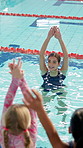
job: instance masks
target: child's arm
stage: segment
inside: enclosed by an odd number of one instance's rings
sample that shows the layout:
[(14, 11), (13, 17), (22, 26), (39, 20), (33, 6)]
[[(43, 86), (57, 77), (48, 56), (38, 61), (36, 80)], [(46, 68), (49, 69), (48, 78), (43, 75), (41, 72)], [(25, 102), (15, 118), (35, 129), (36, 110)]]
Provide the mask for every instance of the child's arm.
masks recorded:
[(8, 107), (12, 105), (16, 92), (19, 84), (19, 79), (17, 79), (13, 77), (9, 88), (5, 98), (3, 110), (3, 114), (8, 108)]
[(40, 53), (40, 70), (45, 73), (48, 69), (47, 68), (45, 63), (45, 59), (44, 55), (49, 42), (52, 37), (53, 37), (54, 33), (54, 29), (52, 27), (48, 33), (47, 37), (44, 42), (41, 48)]
[[(68, 144), (64, 143), (60, 138), (57, 132), (55, 127), (53, 125), (46, 112), (43, 107), (42, 98), (43, 97), (39, 94), (41, 93), (39, 93), (35, 90), (33, 90), (34, 93), (36, 97), (34, 98), (27, 90), (24, 94), (24, 98), (23, 102), (29, 107), (35, 110), (36, 111), (40, 121), (44, 128), (51, 143), (53, 148), (68, 148)], [(27, 98), (31, 99), (31, 101), (27, 101)]]
[(19, 60), (17, 66), (14, 62), (13, 60), (13, 64), (9, 64), (9, 67), (11, 71), (12, 77), (12, 81), (8, 90), (7, 94), (5, 98), (3, 110), (2, 114), (2, 118), (3, 118), (3, 114), (7, 111), (8, 107), (10, 107), (12, 105), (16, 92), (19, 85), (19, 79), (23, 77), (23, 71), (20, 70), (21, 66), (21, 62), (20, 64)]
[[(30, 135), (32, 139), (34, 146), (34, 148), (36, 143), (37, 137), (37, 114), (33, 109), (29, 109), (31, 117), (31, 125), (29, 129)], [(26, 82), (24, 78), (22, 78), (19, 84), (20, 87), (23, 94), (23, 96), (25, 91), (30, 92), (31, 92), (31, 91)], [(31, 101), (31, 99), (29, 98), (27, 98), (27, 101)]]
[(55, 32), (54, 36), (56, 37), (54, 38), (57, 38), (60, 44), (62, 51), (64, 55), (62, 56), (64, 56), (63, 59), (63, 64), (61, 68), (61, 71), (67, 71), (68, 69), (68, 52), (65, 45), (60, 32), (59, 28), (55, 27), (54, 28)]

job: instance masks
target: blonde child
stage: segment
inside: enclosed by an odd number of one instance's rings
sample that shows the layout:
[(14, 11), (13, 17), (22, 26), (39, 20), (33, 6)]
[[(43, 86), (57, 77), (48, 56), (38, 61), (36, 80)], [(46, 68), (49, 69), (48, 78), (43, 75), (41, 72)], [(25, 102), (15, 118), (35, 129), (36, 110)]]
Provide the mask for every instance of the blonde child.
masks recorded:
[(2, 148), (35, 148), (36, 146), (37, 127), (37, 122), (36, 118), (37, 116), (35, 111), (26, 107), (26, 105), (22, 104), (13, 104), (14, 98), (16, 94), (16, 92), (18, 88), (18, 85), (21, 89), (22, 93), (27, 90), (30, 91), (29, 87), (28, 87), (26, 82), (24, 78), (24, 74), (22, 68), (21, 70), (22, 63), (19, 59), (17, 64), (16, 65), (14, 60), (13, 63), (11, 63), (9, 64), (10, 72), (12, 75), (12, 80), (6, 96), (5, 98), (4, 105), (3, 109), (1, 122), (0, 129), (0, 143)]

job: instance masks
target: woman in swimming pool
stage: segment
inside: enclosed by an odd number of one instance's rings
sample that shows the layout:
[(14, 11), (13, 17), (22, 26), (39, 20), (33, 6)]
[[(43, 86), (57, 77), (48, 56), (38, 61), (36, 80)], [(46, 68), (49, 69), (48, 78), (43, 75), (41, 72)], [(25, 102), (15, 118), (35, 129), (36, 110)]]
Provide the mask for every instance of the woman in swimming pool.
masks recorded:
[[(63, 87), (61, 86), (64, 86), (63, 81), (66, 77), (66, 73), (68, 69), (68, 53), (65, 45), (61, 35), (60, 30), (57, 26), (53, 26), (48, 33), (47, 37), (44, 42), (40, 51), (40, 68), (43, 80), (44, 80), (42, 87), (44, 88), (44, 92), (45, 91), (55, 90)], [(64, 56), (63, 59), (63, 63), (61, 69), (58, 69), (59, 65), (60, 67), (60, 62), (61, 58), (59, 54), (55, 52), (56, 53), (51, 53), (48, 57), (48, 67), (46, 66), (45, 61), (44, 53), (45, 53), (47, 47), (50, 40), (53, 36), (57, 39), (58, 39), (59, 42)]]

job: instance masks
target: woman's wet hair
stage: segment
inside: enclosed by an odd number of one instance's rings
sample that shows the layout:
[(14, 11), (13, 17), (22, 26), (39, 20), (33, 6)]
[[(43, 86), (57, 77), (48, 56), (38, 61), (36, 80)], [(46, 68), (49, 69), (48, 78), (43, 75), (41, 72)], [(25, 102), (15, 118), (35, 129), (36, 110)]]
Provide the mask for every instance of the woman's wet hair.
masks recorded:
[[(83, 108), (80, 108), (76, 110), (75, 111), (72, 116), (70, 122), (70, 126), (72, 134), (73, 137), (75, 141), (77, 146), (75, 147), (77, 148), (82, 148), (83, 146)], [(80, 146), (81, 146), (82, 147), (80, 147)]]
[(77, 141), (76, 148), (83, 148), (83, 137), (82, 137)]
[(53, 53), (49, 54), (48, 58), (49, 60), (49, 57), (56, 57), (58, 61), (59, 64), (61, 60), (61, 58), (59, 54), (55, 52), (56, 53)]

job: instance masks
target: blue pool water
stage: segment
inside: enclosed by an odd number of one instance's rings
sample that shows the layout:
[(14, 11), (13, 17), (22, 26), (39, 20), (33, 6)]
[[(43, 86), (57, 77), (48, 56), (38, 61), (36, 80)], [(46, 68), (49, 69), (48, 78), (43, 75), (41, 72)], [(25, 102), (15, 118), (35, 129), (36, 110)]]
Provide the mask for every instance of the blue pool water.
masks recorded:
[[(49, 21), (59, 21), (58, 25), (59, 25), (62, 34), (69, 53), (74, 52), (72, 53), (76, 53), (83, 54), (83, 21), (81, 20), (77, 20), (51, 19), (47, 19), (43, 20), (42, 18), (30, 18), (10, 16), (0, 16), (0, 46), (10, 47), (8, 46), (12, 44), (18, 45), (23, 48), (27, 49), (29, 49), (27, 48), (40, 50), (42, 44), (47, 34), (49, 29), (52, 24), (46, 24), (38, 26), (37, 22), (40, 21), (45, 22), (45, 20)], [(65, 91), (66, 96), (62, 98), (58, 97), (53, 93), (49, 92), (47, 95), (43, 94), (45, 100), (44, 104), (49, 116), (53, 123), (56, 127), (59, 133), (59, 134), (64, 141), (69, 141), (72, 137), (67, 133), (70, 119), (72, 113), (76, 108), (83, 107), (83, 60), (71, 59), (69, 59), (69, 67), (66, 80), (64, 82), (67, 86), (64, 91)], [(0, 12), (18, 13), (39, 14), (43, 14), (71, 16), (75, 16), (82, 17), (83, 11), (83, 3), (79, 1), (80, 2), (74, 1), (66, 1), (44, 0), (36, 0), (34, 3), (34, 0), (12, 0), (14, 1), (8, 0), (3, 0), (5, 1), (0, 1)], [(9, 73), (8, 64), (14, 58), (21, 57), (23, 61), (23, 68), (25, 71), (25, 76), (28, 83), (31, 88), (34, 88), (38, 90), (42, 93), (40, 87), (42, 83), (42, 79), (40, 74), (39, 65), (39, 56), (37, 55), (26, 55), (22, 54), (8, 53), (0, 52), (0, 108), (0, 116), (1, 114), (4, 100), (8, 87), (10, 83), (11, 77)], [(51, 148), (51, 146), (46, 135), (38, 119), (38, 132), (37, 147), (40, 148), (40, 147), (45, 148)], [(47, 50), (51, 51), (55, 50), (57, 51), (61, 51), (60, 47), (57, 40), (53, 38), (49, 44), (48, 48)], [(22, 98), (22, 94), (21, 93), (19, 88), (17, 94), (15, 98), (15, 102), (21, 103), (20, 98)]]
[[(69, 68), (67, 77), (65, 81), (65, 83), (67, 86), (67, 88), (65, 88), (66, 93), (66, 97), (62, 98), (59, 98), (53, 94), (51, 92), (47, 94), (47, 100), (45, 96), (45, 107), (47, 111), (49, 116), (53, 123), (56, 127), (61, 137), (64, 141), (68, 141), (72, 137), (68, 134), (67, 130), (68, 131), (67, 129), (69, 125), (69, 121), (72, 113), (75, 109), (79, 107), (83, 107), (83, 66), (83, 61), (79, 60), (78, 61), (73, 59), (71, 59), (69, 63)], [(31, 88), (34, 88), (40, 91), (41, 93), (40, 87), (42, 83), (42, 80), (40, 75), (39, 64), (39, 56), (31, 55), (16, 54), (10, 53), (1, 53), (0, 56), (0, 97), (0, 115), (1, 113), (3, 104), (5, 95), (6, 95), (7, 90), (10, 83), (11, 77), (9, 73), (8, 63), (15, 57), (21, 57), (23, 61), (23, 68), (25, 71), (25, 76), (28, 83)], [(51, 145), (50, 145), (44, 130), (43, 129), (39, 121), (38, 122), (38, 137), (37, 144), (38, 148), (40, 146), (48, 148), (51, 148)], [(20, 98), (22, 98), (22, 94), (21, 93), (19, 88), (17, 94), (15, 98), (15, 102), (21, 103)], [(35, 71), (36, 69), (36, 73)]]

